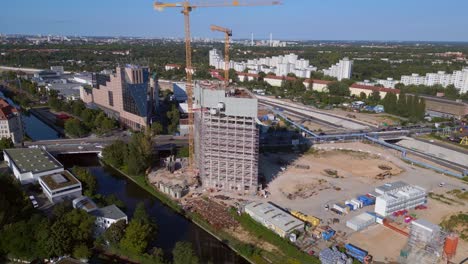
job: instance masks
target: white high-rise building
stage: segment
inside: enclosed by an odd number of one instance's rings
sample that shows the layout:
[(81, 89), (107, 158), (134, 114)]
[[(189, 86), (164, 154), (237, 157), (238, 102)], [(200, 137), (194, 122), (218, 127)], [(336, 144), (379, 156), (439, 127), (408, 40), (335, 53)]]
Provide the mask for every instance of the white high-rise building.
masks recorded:
[(444, 87), (451, 85), (460, 90), (460, 93), (464, 93), (468, 92), (468, 68), (465, 68), (459, 71), (455, 71), (451, 74), (443, 71), (440, 71), (436, 73), (427, 73), (424, 77), (417, 74), (407, 75), (401, 76), (401, 82), (405, 85), (427, 85), (425, 86), (441, 85)]
[[(285, 76), (292, 73), (301, 78), (309, 78), (311, 73), (312, 72), (317, 70), (317, 68), (309, 64), (310, 60), (300, 59), (299, 60), (298, 55), (292, 53), (284, 56), (263, 57), (265, 58), (252, 59), (242, 62), (238, 62), (230, 61), (229, 65), (231, 69), (241, 72), (248, 69), (250, 73), (257, 72), (273, 73), (279, 76)], [(222, 54), (218, 50), (214, 49), (209, 51), (209, 64), (217, 69), (224, 69), (225, 66)]]
[(351, 77), (353, 61), (346, 57), (345, 57), (337, 63), (338, 64), (333, 65), (328, 69), (322, 70), (325, 75), (331, 76), (336, 78), (340, 81), (343, 79), (350, 79)]

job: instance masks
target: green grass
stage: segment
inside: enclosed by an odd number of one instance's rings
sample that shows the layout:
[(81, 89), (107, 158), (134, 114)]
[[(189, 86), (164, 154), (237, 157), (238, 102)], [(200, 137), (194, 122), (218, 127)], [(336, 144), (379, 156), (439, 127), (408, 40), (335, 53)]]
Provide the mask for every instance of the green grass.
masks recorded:
[(460, 236), (460, 238), (466, 241), (468, 241), (468, 214), (460, 212), (459, 214), (453, 215), (443, 221), (442, 221), (440, 225), (445, 229), (453, 232), (457, 232)]
[(440, 194), (436, 194), (432, 192), (429, 192), (428, 195), (428, 197), (432, 199), (437, 200), (448, 205), (456, 204), (461, 205), (465, 205), (464, 203), (453, 199), (445, 196), (446, 195)]
[(454, 189), (454, 190), (449, 191), (446, 193), (454, 196), (461, 200), (468, 200), (468, 193), (467, 191), (463, 191), (458, 189)]
[(321, 263), (318, 259), (307, 254), (298, 249), (295, 245), (291, 244), (287, 239), (282, 238), (264, 226), (257, 222), (248, 215), (247, 214), (243, 214), (239, 216), (236, 211), (232, 208), (231, 213), (236, 220), (240, 223), (242, 227), (258, 238), (264, 240), (280, 249), (282, 254), (284, 254), (283, 259), (277, 259), (283, 263), (299, 261), (299, 263)]

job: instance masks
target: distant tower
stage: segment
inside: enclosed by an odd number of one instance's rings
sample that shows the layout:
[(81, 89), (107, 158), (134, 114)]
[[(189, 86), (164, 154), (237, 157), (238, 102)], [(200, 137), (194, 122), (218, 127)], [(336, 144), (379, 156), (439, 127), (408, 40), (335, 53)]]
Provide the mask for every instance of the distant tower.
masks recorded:
[(254, 35), (255, 34), (251, 33), (251, 46), (254, 46)]
[(271, 32), (270, 35), (270, 39), (269, 46), (272, 47), (273, 45), (273, 37)]

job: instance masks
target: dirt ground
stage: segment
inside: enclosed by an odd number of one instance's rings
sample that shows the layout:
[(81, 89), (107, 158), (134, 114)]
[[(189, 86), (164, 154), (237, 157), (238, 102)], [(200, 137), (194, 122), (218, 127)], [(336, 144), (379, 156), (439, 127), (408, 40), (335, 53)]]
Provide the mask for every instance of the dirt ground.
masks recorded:
[(387, 228), (382, 225), (374, 225), (363, 231), (354, 233), (348, 240), (348, 242), (369, 251), (371, 255), (373, 255), (375, 261), (387, 263), (394, 262), (398, 261), (398, 257), (401, 249), (405, 246), (407, 239), (405, 236)]
[[(425, 188), (428, 192), (445, 193), (453, 189), (468, 188), (468, 184), (458, 179), (446, 176), (433, 171), (410, 165), (400, 160), (398, 152), (382, 148), (376, 145), (358, 142), (346, 143), (324, 144), (318, 145), (321, 149), (313, 154), (298, 156), (291, 154), (261, 154), (260, 159), (260, 171), (269, 180), (268, 189), (271, 195), (266, 199), (284, 207), (318, 217), (326, 222), (331, 218), (338, 218), (340, 223), (331, 225), (333, 229), (342, 231), (347, 233), (347, 240), (367, 250), (378, 260), (383, 261), (396, 260), (406, 241), (405, 237), (383, 226), (377, 225), (372, 227), (365, 231), (352, 233), (344, 224), (347, 220), (364, 211), (360, 210), (352, 212), (345, 216), (338, 216), (324, 209), (324, 205), (330, 205), (335, 202), (340, 202), (374, 190), (376, 186), (399, 180)], [(444, 218), (461, 211), (468, 211), (468, 207), (457, 205), (449, 206), (432, 199), (428, 199), (428, 210), (419, 210), (415, 212), (418, 218), (423, 218), (439, 225)], [(380, 165), (390, 166), (394, 176), (381, 180), (375, 179), (375, 175), (382, 171)], [(465, 257), (468, 250), (468, 243), (460, 240), (458, 253), (455, 260)], [(307, 193), (303, 198), (299, 195), (295, 195), (293, 200), (287, 193)], [(337, 172), (337, 177), (324, 171), (327, 169)], [(308, 165), (309, 169), (296, 168), (296, 165)], [(305, 191), (312, 185), (315, 187), (309, 192)], [(373, 211), (373, 207), (368, 207), (365, 211)], [(445, 187), (438, 187), (441, 182), (445, 183)], [(323, 181), (317, 186), (319, 180)]]
[(336, 108), (330, 111), (333, 113), (341, 116), (345, 116), (345, 117), (349, 115), (355, 116), (355, 119), (376, 125), (382, 126), (384, 123), (390, 126), (395, 126), (400, 125), (401, 120), (397, 117), (394, 117), (390, 115), (386, 114), (382, 114), (362, 113), (357, 113)]

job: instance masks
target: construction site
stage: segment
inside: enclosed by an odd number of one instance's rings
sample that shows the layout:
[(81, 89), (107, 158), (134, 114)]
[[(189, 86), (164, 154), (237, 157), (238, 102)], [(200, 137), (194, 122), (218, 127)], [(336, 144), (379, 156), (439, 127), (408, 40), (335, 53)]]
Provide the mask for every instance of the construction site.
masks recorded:
[(219, 90), (216, 84), (206, 83), (197, 83), (194, 90), (196, 108), (201, 110), (195, 113), (195, 158), (202, 184), (206, 188), (212, 188), (224, 190), (256, 193), (258, 184), (258, 167), (259, 133), (257, 126), (257, 100), (251, 97), (249, 93), (241, 89)]

